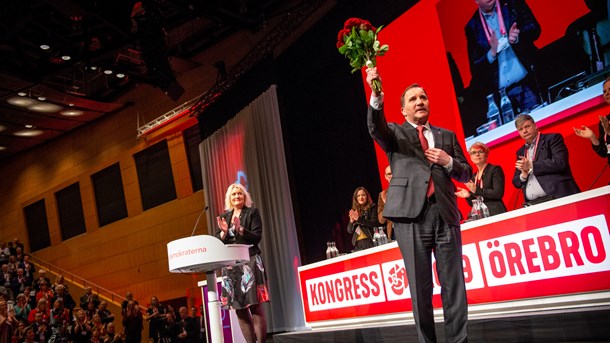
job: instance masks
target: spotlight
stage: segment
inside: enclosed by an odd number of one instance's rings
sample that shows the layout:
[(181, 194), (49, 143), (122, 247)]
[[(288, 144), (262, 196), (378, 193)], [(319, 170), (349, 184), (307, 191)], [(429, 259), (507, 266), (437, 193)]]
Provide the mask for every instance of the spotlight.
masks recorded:
[(47, 98), (43, 96), (39, 96), (38, 99), (40, 101), (45, 101), (46, 99)]
[(27, 95), (25, 92), (19, 92), (18, 95), (23, 97)]
[(68, 55), (65, 55), (61, 56), (61, 59), (65, 61), (69, 61), (71, 58), (72, 57)]
[(105, 70), (104, 69), (104, 74), (109, 75), (113, 73), (113, 71), (109, 69)]
[(45, 50), (45, 51), (50, 49), (50, 46), (46, 44), (42, 44), (41, 46), (40, 44), (40, 48), (43, 50)]
[(118, 78), (124, 78), (125, 76), (125, 74), (121, 73), (117, 73), (116, 76)]

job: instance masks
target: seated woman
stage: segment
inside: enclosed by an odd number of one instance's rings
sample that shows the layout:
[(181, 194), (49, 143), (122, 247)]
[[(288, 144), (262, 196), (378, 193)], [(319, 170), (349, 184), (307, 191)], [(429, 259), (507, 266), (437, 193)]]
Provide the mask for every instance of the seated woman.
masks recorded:
[(505, 177), (502, 168), (488, 163), (489, 148), (483, 142), (476, 142), (470, 147), (469, 152), (470, 158), (477, 168), (477, 172), (473, 175), (471, 180), (465, 184), (469, 189), (460, 188), (455, 194), (459, 197), (466, 199), (469, 205), (472, 206), (472, 200), (479, 196), (483, 198), (483, 201), (488, 208), (490, 215), (493, 215), (506, 212), (506, 208), (502, 200), (504, 194), (505, 184)]
[(355, 251), (362, 250), (373, 247), (373, 232), (374, 228), (380, 226), (378, 220), (377, 205), (372, 202), (370, 194), (364, 187), (358, 187), (355, 191), (352, 198), (352, 207), (349, 213), (349, 223), (347, 227), (348, 233), (352, 234), (352, 242)]

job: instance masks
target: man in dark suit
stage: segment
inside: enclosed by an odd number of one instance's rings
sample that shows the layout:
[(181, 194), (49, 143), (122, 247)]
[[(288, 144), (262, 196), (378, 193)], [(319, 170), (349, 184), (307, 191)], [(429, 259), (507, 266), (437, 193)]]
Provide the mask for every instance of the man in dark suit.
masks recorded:
[[(367, 117), (369, 133), (387, 154), (393, 175), (389, 186), (383, 215), (394, 222), (394, 232), (405, 263), (413, 307), (413, 313), (420, 342), (436, 342), (435, 326), (432, 305), (433, 283), (431, 253), (435, 255), (437, 272), (439, 276), (445, 321), (445, 336), (447, 342), (463, 342), (467, 340), (467, 303), (462, 262), (460, 222), (461, 215), (458, 209), (452, 178), (464, 183), (470, 179), (472, 171), (453, 132), (428, 124), (429, 102), (425, 90), (415, 83), (407, 88), (401, 99), (401, 111), (407, 121), (401, 125), (386, 122), (383, 110), (383, 93), (372, 95)], [(379, 78), (376, 68), (368, 68), (366, 81), (372, 86), (372, 81)]]
[(518, 149), (516, 167), (512, 182), (515, 187), (523, 190), (526, 206), (578, 193), (580, 191), (572, 175), (568, 157), (568, 151), (561, 135), (553, 133), (549, 134), (540, 134), (533, 118), (529, 115), (519, 115), (515, 120), (515, 125), (520, 135), (525, 141), (524, 146)]
[(538, 51), (534, 43), (540, 35), (541, 29), (531, 10), (524, 0), (475, 0), (478, 8), (466, 25), (465, 30), (472, 80), (471, 84), (483, 92), (481, 101), (485, 101), (484, 96), (505, 89), (514, 107), (515, 113), (529, 111), (540, 103), (538, 86), (534, 74), (535, 57)]

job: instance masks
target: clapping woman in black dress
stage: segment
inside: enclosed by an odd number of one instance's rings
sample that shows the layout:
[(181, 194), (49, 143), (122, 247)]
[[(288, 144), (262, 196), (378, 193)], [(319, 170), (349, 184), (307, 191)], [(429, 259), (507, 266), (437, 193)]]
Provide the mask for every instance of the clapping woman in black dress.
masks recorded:
[(248, 264), (224, 268), (222, 272), (223, 276), (221, 301), (223, 308), (236, 310), (241, 330), (248, 343), (265, 342), (266, 338), (266, 321), (262, 303), (269, 301), (268, 289), (265, 271), (261, 255), (261, 251), (258, 245), (262, 237), (262, 221), (258, 209), (252, 206), (253, 202), (248, 192), (244, 186), (236, 183), (229, 186), (225, 198), (225, 213), (216, 218), (219, 230), (214, 234), (226, 244), (244, 244), (249, 245), (250, 260)]

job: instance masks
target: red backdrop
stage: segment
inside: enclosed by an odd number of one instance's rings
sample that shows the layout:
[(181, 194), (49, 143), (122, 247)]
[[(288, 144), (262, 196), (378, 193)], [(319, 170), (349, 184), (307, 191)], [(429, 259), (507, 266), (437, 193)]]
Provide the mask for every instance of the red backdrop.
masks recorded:
[[(411, 9), (381, 31), (379, 41), (390, 46), (388, 54), (378, 59), (378, 70), (383, 80), (385, 96), (385, 110), (388, 121), (402, 123), (404, 119), (400, 112), (399, 98), (405, 87), (414, 82), (421, 84), (429, 95), (431, 107), (430, 123), (453, 130), (463, 143), (464, 137), (460, 115), (446, 56), (447, 49), (451, 49), (465, 80), (470, 80), (463, 27), (477, 7), (472, 0), (422, 0)], [(600, 95), (597, 101), (592, 101), (579, 112), (569, 117), (554, 121), (543, 120), (536, 123), (542, 132), (553, 132), (562, 134), (568, 147), (573, 174), (582, 191), (607, 185), (610, 181), (610, 171), (606, 170), (600, 179), (592, 183), (607, 163), (592, 151), (589, 141), (574, 135), (573, 126), (588, 125), (597, 134), (598, 116), (607, 114), (610, 109), (605, 105)], [(537, 42), (540, 47), (562, 36), (567, 24), (588, 11), (581, 0), (561, 1), (561, 6), (554, 0), (527, 1), (541, 25), (543, 34)], [(519, 190), (515, 189), (511, 182), (514, 171), (515, 152), (524, 143), (518, 136), (493, 146), (489, 156), (489, 162), (503, 167), (506, 178), (505, 204), (510, 210), (521, 205), (523, 198)], [(387, 182), (383, 176), (384, 169), (388, 162), (384, 152), (376, 145), (379, 172), (383, 187), (387, 188)], [(460, 198), (459, 205), (465, 218), (470, 209), (466, 202)], [(437, 6), (445, 15), (439, 16)], [(448, 32), (447, 25), (456, 27)], [(367, 85), (366, 90), (368, 99), (370, 92)], [(441, 30), (440, 19), (444, 21)]]

